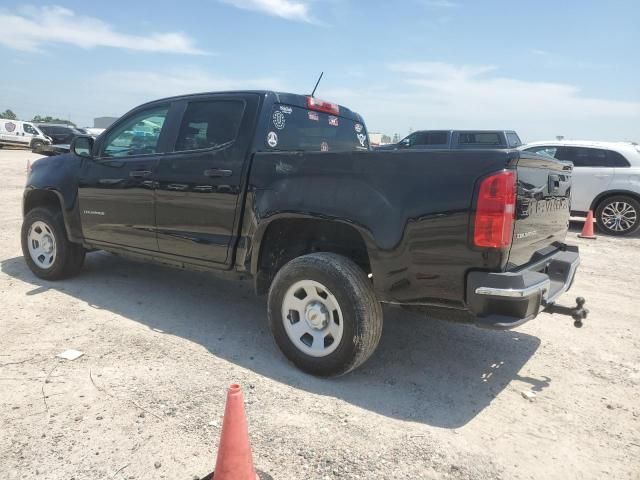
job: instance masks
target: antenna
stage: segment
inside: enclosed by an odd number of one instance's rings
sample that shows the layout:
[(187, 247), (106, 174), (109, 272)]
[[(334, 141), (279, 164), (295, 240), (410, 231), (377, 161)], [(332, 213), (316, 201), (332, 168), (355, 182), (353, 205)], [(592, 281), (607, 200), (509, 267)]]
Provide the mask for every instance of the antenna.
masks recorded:
[(315, 92), (323, 76), (324, 71), (323, 73), (322, 71), (319, 77), (311, 94), (311, 97), (314, 97)]

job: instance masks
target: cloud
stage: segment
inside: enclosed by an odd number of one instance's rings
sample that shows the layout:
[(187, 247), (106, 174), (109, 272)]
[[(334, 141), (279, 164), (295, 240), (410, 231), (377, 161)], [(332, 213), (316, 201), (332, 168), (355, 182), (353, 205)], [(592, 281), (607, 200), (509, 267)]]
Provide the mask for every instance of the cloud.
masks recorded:
[(89, 81), (90, 103), (92, 110), (109, 109), (110, 114), (120, 114), (144, 102), (166, 97), (194, 93), (250, 89), (265, 89), (282, 90), (283, 86), (279, 79), (271, 77), (237, 78), (229, 77), (208, 72), (198, 68), (185, 68), (181, 67), (164, 71), (138, 71), (134, 70), (120, 71), (109, 71), (101, 74)]
[(57, 6), (46, 6), (42, 7), (29, 7), (22, 9), (17, 13), (9, 13), (5, 10), (0, 10), (0, 23), (1, 27), (0, 44), (15, 50), (31, 52), (41, 51), (43, 45), (51, 43), (72, 45), (86, 49), (98, 47), (110, 47), (136, 51), (187, 54), (193, 55), (207, 53), (195, 47), (192, 40), (187, 36), (180, 32), (154, 33), (142, 35), (134, 35), (116, 32), (111, 25), (97, 18), (79, 15), (71, 10)]
[(497, 67), (489, 65), (461, 65), (433, 62), (398, 62), (386, 66), (392, 77), (386, 82), (367, 86), (362, 89), (345, 89), (323, 92), (323, 96), (351, 107), (363, 114), (370, 129), (390, 133), (406, 133), (408, 129), (481, 128), (494, 129), (516, 129), (529, 140), (552, 137), (558, 134), (616, 140), (639, 139), (640, 102), (594, 98), (582, 94), (579, 88), (569, 84), (518, 79), (500, 75)]
[(243, 9), (257, 11), (289, 20), (306, 22), (310, 23), (314, 22), (310, 14), (309, 7), (307, 3), (301, 1), (291, 0), (220, 0), (224, 3)]
[(134, 94), (143, 94), (152, 98), (159, 98), (168, 96), (202, 92), (247, 89), (277, 89), (281, 86), (278, 79), (266, 77), (258, 77), (251, 79), (244, 78), (239, 79), (212, 74), (197, 68), (181, 68), (167, 71), (112, 71), (99, 75), (96, 80), (99, 87), (106, 88), (112, 91), (116, 89)]

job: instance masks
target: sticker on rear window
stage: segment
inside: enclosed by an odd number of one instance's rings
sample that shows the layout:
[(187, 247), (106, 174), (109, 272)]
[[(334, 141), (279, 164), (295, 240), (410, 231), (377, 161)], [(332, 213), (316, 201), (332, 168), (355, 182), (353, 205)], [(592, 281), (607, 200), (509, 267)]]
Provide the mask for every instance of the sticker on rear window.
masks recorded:
[(320, 146), (320, 150), (323, 152), (327, 152), (329, 150), (329, 146), (327, 142), (325, 141), (323, 141)]
[(309, 111), (308, 112), (308, 116), (309, 120), (315, 121), (319, 121), (319, 115), (317, 112)]
[(356, 134), (361, 146), (364, 147), (366, 146), (366, 135), (362, 133)]
[(286, 114), (291, 114), (293, 110), (292, 109), (291, 107), (282, 105), (279, 108), (281, 109), (279, 110)]
[(356, 123), (354, 126), (355, 130), (357, 133), (361, 133), (363, 129), (363, 128), (362, 124)]
[(339, 122), (338, 117), (333, 116), (329, 116), (328, 123), (329, 121), (329, 125), (337, 127), (339, 126)]
[(273, 113), (273, 123), (275, 127), (279, 130), (281, 130), (285, 128), (286, 124), (286, 119), (284, 115), (281, 111), (278, 110)]
[(267, 134), (267, 143), (269, 147), (274, 148), (278, 145), (278, 137), (276, 133), (277, 132), (272, 131)]

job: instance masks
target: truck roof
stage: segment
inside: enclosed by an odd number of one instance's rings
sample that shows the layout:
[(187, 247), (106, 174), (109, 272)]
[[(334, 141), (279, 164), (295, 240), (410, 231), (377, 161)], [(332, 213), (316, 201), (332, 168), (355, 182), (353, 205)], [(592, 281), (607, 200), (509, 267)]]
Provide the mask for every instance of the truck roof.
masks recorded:
[[(135, 108), (161, 103), (168, 101), (172, 101), (216, 94), (255, 94), (266, 97), (273, 96), (275, 103), (282, 103), (303, 108), (307, 108), (307, 99), (308, 95), (297, 94), (285, 92), (278, 92), (270, 90), (231, 90), (227, 91), (214, 91), (180, 95), (176, 96), (168, 97), (148, 102)], [(339, 105), (340, 111), (339, 116), (360, 122), (363, 121), (362, 116), (357, 113), (342, 105)]]

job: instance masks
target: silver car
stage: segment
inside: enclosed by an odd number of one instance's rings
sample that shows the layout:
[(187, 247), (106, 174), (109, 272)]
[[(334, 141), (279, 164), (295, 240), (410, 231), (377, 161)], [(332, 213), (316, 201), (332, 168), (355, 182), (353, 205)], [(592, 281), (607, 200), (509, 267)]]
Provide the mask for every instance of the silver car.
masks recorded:
[(522, 150), (573, 162), (574, 166), (572, 182), (571, 209), (574, 214), (586, 214), (589, 210), (593, 210), (599, 229), (605, 233), (613, 235), (624, 235), (632, 233), (640, 227), (640, 145), (630, 142), (606, 142), (558, 140), (529, 143), (519, 148)]

